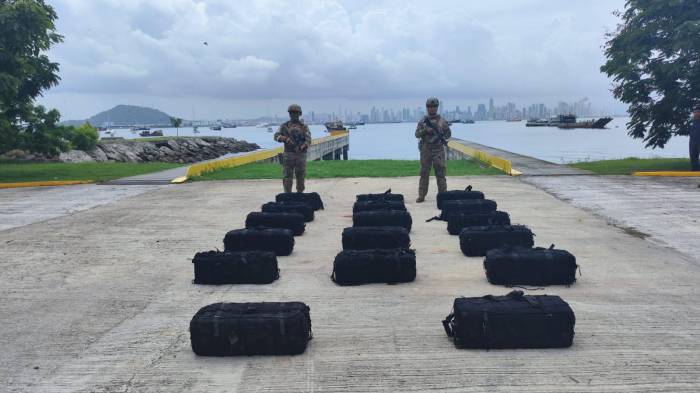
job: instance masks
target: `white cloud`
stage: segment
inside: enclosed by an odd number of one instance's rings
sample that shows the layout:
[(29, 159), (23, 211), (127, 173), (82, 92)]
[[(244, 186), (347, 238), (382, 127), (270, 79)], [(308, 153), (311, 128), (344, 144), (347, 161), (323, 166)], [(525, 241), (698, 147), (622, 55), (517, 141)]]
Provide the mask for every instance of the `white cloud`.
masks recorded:
[(236, 60), (225, 60), (221, 75), (226, 82), (239, 83), (248, 83), (259, 84), (268, 79), (271, 74), (279, 67), (279, 64), (273, 61), (262, 59), (250, 55)]
[(601, 47), (606, 29), (614, 27), (613, 9), (624, 6), (624, 0), (595, 0), (584, 2), (552, 0), (431, 1), (399, 1), (301, 0), (293, 2), (278, 0), (240, 1), (218, 0), (53, 0), (59, 19), (58, 27), (66, 41), (52, 50), (51, 57), (61, 63), (62, 83), (54, 92), (76, 94), (115, 94), (184, 96), (189, 95), (226, 99), (298, 97), (303, 98), (346, 97), (352, 99), (376, 99), (438, 95), (463, 98), (492, 96), (534, 97), (564, 94), (591, 96), (607, 95), (608, 80), (597, 70), (603, 61)]

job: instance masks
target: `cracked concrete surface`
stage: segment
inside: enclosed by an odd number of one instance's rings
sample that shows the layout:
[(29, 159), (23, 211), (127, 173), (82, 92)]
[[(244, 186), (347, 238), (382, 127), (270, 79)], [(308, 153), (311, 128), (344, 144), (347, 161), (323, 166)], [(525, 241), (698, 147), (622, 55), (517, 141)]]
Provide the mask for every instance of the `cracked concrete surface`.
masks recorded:
[[(466, 258), (459, 252), (458, 237), (448, 236), (444, 222), (423, 222), (436, 214), (434, 196), (421, 206), (412, 203), (418, 179), (331, 179), (310, 181), (309, 188), (322, 194), (327, 207), (297, 240), (293, 255), (280, 258), (281, 279), (268, 286), (193, 286), (191, 258), (198, 251), (221, 248), (225, 231), (243, 226), (245, 215), (273, 197), (281, 187), (278, 181), (202, 182), (158, 189), (72, 214), (0, 232), (0, 291), (1, 387), (8, 392), (393, 392), (398, 391), (501, 392), (697, 391), (700, 381), (700, 306), (696, 300), (700, 274), (696, 258), (679, 245), (677, 250), (634, 236), (598, 217), (517, 179), (505, 177), (449, 178), (451, 189), (472, 184), (510, 213), (514, 222), (529, 225), (537, 235), (535, 243), (568, 249), (576, 255), (584, 273), (575, 285), (533, 292), (559, 295), (571, 303), (577, 318), (574, 346), (568, 349), (475, 351), (454, 349), (439, 323), (449, 313), (454, 297), (507, 293), (510, 289), (489, 285), (484, 276), (481, 258)], [(355, 193), (381, 192), (388, 188), (405, 195), (415, 223), (411, 238), (418, 257), (418, 279), (411, 284), (338, 287), (329, 278), (334, 257), (341, 247), (341, 229), (351, 224), (351, 209)], [(189, 320), (201, 306), (218, 301), (264, 301), (303, 301), (310, 305), (314, 336), (305, 355), (287, 357), (198, 358), (191, 352), (188, 329)]]
[(127, 197), (138, 195), (158, 188), (154, 186), (107, 186), (91, 184), (82, 185), (55, 187), (40, 187), (5, 189), (0, 189), (0, 231), (51, 219), (71, 214), (98, 206), (108, 204)]
[(615, 176), (554, 176), (552, 177), (524, 177), (523, 181), (543, 189), (555, 196), (602, 217), (632, 234), (680, 251), (693, 258), (700, 256), (700, 180), (693, 178), (674, 178)]

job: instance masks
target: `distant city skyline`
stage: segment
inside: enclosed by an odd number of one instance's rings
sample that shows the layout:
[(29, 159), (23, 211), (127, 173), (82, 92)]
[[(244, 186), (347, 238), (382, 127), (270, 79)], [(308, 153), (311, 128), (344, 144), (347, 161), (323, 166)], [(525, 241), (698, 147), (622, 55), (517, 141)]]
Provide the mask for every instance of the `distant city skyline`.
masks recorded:
[[(589, 98), (584, 98), (570, 102), (559, 100), (554, 105), (540, 102), (519, 105), (509, 100), (502, 101), (492, 98), (480, 101), (468, 101), (472, 104), (465, 104), (463, 100), (448, 101), (442, 100), (438, 112), (449, 120), (467, 120), (484, 121), (488, 120), (543, 119), (562, 114), (574, 114), (579, 117), (626, 116), (626, 113), (612, 110), (597, 106)], [(341, 120), (345, 122), (370, 122), (374, 123), (408, 121), (417, 121), (425, 115), (424, 102), (413, 101), (411, 107), (407, 104), (361, 104), (355, 102), (335, 105), (331, 102), (325, 102), (321, 105), (302, 104), (304, 120), (310, 123), (321, 123), (334, 120)], [(272, 112), (273, 105), (267, 105), (268, 110), (265, 114), (254, 110), (237, 116), (224, 113), (211, 116), (198, 115), (200, 111), (194, 106), (189, 113), (172, 112), (165, 108), (141, 102), (120, 102), (119, 104), (132, 105), (156, 109), (186, 120), (207, 121), (221, 120), (230, 121), (240, 121), (266, 118), (282, 121), (288, 118), (286, 111), (287, 105), (301, 101), (286, 100), (276, 103)], [(61, 120), (84, 120), (98, 113), (91, 113), (87, 116), (78, 118), (65, 118)], [(337, 110), (324, 110), (319, 108), (333, 107)], [(101, 109), (100, 112), (111, 109), (111, 107)]]
[[(519, 107), (514, 102), (508, 102), (503, 106), (493, 99), (489, 99), (488, 104), (478, 104), (473, 110), (471, 106), (461, 107), (457, 105), (450, 108), (444, 101), (439, 108), (439, 113), (450, 121), (460, 121), (471, 120), (475, 121), (545, 119), (558, 115), (573, 114), (579, 117), (590, 117), (611, 115), (610, 113), (595, 111), (591, 102), (586, 97), (573, 103), (561, 101), (554, 107), (550, 107), (543, 103), (531, 104), (527, 106)], [(345, 122), (368, 122), (372, 123), (418, 121), (426, 115), (425, 107), (410, 108), (406, 107), (395, 109), (372, 106), (370, 110), (363, 112), (339, 108), (338, 112), (317, 112), (312, 110), (306, 114), (305, 119), (312, 123), (321, 123), (334, 120), (341, 120)]]

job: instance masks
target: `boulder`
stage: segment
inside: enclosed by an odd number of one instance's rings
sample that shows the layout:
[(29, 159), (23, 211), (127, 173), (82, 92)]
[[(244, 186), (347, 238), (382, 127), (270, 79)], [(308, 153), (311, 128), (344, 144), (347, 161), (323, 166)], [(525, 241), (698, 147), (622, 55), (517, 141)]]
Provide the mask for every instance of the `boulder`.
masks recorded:
[(214, 137), (203, 137), (201, 138), (184, 138), (153, 141), (143, 141), (137, 142), (126, 140), (118, 142), (113, 141), (109, 143), (99, 142), (95, 149), (84, 154), (74, 153), (64, 156), (68, 159), (74, 160), (83, 159), (87, 161), (106, 162), (156, 162), (154, 161), (189, 163), (213, 159), (232, 153), (251, 151), (259, 149), (258, 145), (230, 138)]
[(58, 158), (59, 161), (65, 163), (77, 163), (96, 162), (96, 160), (89, 154), (84, 151), (78, 150), (71, 150), (66, 152), (61, 152)]

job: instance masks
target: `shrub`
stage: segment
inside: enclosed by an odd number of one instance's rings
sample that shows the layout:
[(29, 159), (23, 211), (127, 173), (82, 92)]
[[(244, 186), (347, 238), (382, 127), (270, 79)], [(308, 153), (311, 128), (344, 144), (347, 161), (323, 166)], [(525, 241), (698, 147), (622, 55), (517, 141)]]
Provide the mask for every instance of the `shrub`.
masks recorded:
[(94, 127), (89, 124), (90, 123), (86, 123), (78, 127), (73, 130), (71, 141), (72, 146), (76, 149), (85, 151), (89, 151), (94, 149), (99, 138), (98, 130)]

